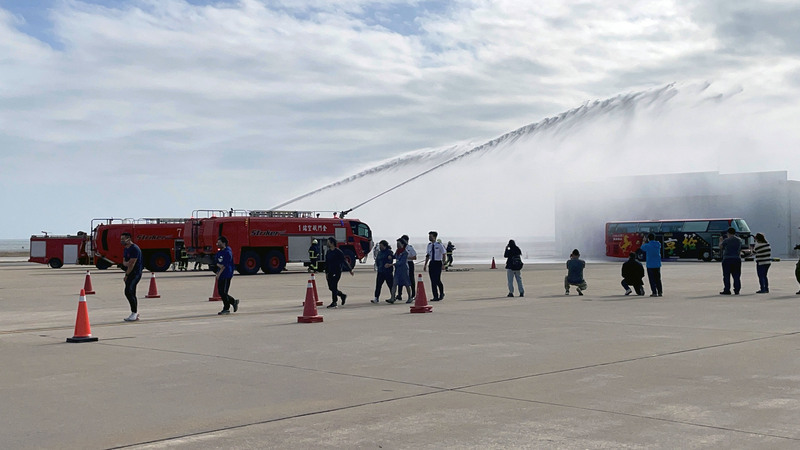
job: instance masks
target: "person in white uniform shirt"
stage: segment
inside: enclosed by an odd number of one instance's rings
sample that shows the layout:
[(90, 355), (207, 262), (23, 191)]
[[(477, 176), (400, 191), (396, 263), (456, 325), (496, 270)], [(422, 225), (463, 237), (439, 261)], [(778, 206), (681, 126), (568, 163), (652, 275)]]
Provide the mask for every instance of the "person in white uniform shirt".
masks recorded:
[(441, 274), (443, 265), (443, 261), (446, 251), (441, 242), (437, 242), (438, 231), (429, 231), (429, 243), (427, 247), (426, 258), (423, 270), (426, 272), (430, 261), (430, 268), (429, 275), (432, 287), (433, 296), (431, 301), (439, 301), (443, 299), (445, 294), (443, 284), (441, 280)]

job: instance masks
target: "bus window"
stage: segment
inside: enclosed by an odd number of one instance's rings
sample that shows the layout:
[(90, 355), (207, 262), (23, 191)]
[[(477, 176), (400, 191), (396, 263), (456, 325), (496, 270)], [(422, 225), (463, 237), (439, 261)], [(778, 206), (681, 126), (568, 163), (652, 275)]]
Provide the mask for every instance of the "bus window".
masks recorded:
[(611, 224), (609, 227), (611, 233), (633, 233), (637, 232), (637, 223), (619, 223), (615, 224)]
[(709, 232), (722, 232), (727, 231), (730, 225), (728, 220), (715, 220), (709, 222), (708, 229)]
[(749, 233), (750, 231), (749, 227), (743, 219), (734, 219), (732, 222), (732, 226), (739, 232), (745, 232)]
[(639, 232), (646, 233), (657, 233), (660, 231), (661, 227), (661, 223), (655, 222), (656, 223), (642, 222), (644, 223), (639, 223)]
[(683, 230), (683, 227), (684, 223), (682, 222), (664, 222), (661, 226), (661, 232), (667, 233), (672, 232), (679, 232)]
[(704, 232), (708, 229), (709, 221), (688, 221), (684, 223), (683, 230), (685, 232)]

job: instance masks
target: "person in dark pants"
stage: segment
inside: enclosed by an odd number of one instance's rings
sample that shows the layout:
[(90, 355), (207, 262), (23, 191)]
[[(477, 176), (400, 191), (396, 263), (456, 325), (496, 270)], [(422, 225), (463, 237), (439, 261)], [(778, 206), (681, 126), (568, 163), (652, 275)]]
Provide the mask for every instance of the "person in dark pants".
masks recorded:
[(446, 251), (443, 245), (437, 241), (438, 231), (429, 231), (429, 241), (426, 253), (426, 258), (423, 269), (426, 272), (430, 261), (430, 268), (429, 275), (432, 287), (432, 297), (431, 301), (439, 301), (443, 299), (445, 294), (443, 284), (441, 280), (441, 274), (443, 265), (443, 261)]
[(379, 303), (379, 298), (382, 287), (385, 282), (391, 292), (393, 284), (393, 267), (392, 263), (393, 259), (392, 249), (391, 248), (386, 240), (381, 240), (379, 243), (379, 249), (376, 258), (375, 258), (377, 270), (374, 298), (371, 302), (374, 303)]
[(739, 295), (741, 287), (741, 240), (735, 235), (735, 229), (731, 227), (727, 231), (727, 237), (719, 243), (722, 255), (722, 260), (723, 282), (724, 287), (720, 294), (723, 295), (731, 295), (731, 285), (730, 278), (733, 277), (733, 294)]
[(632, 293), (631, 286), (639, 296), (643, 296), (645, 292), (643, 285), (643, 280), (645, 273), (643, 266), (636, 259), (636, 253), (632, 251), (629, 255), (629, 260), (622, 264), (621, 274), (623, 278), (621, 284), (625, 291), (625, 295), (629, 295)]
[(138, 303), (136, 295), (136, 289), (142, 275), (143, 267), (142, 253), (140, 248), (132, 242), (131, 234), (126, 232), (121, 234), (121, 243), (125, 248), (123, 254), (123, 265), (126, 270), (124, 278), (125, 287), (124, 293), (129, 303), (131, 311), (130, 315), (123, 320), (130, 322), (139, 320), (138, 307)]
[(215, 255), (215, 259), (218, 269), (216, 275), (217, 281), (218, 293), (223, 302), (223, 309), (217, 314), (222, 315), (230, 314), (230, 307), (233, 306), (233, 312), (238, 311), (239, 301), (228, 294), (234, 272), (234, 267), (232, 251), (228, 244), (228, 239), (224, 236), (220, 236), (216, 243), (219, 250)]
[(309, 272), (318, 272), (318, 263), (320, 252), (320, 248), (317, 239), (313, 239), (308, 251), (310, 260), (309, 267)]
[[(416, 282), (414, 276), (414, 262), (417, 258), (417, 254), (415, 250), (411, 244), (406, 245), (406, 250), (408, 253), (408, 258), (409, 278), (411, 281), (411, 296), (410, 300), (413, 301), (416, 296)], [(404, 235), (400, 237), (409, 243), (409, 236), (404, 234)], [(396, 300), (402, 300), (402, 293), (398, 293)]]
[(655, 235), (650, 232), (645, 239), (645, 243), (639, 248), (646, 253), (646, 264), (648, 280), (651, 288), (651, 297), (662, 297), (663, 291), (661, 277), (661, 243), (655, 239)]
[(456, 248), (452, 242), (448, 240), (448, 243), (446, 247), (446, 261), (444, 267), (446, 271), (452, 266), (453, 262), (453, 252)]
[(755, 293), (764, 294), (769, 293), (769, 284), (767, 275), (771, 265), (772, 260), (771, 253), (771, 249), (770, 245), (766, 239), (764, 234), (759, 232), (755, 236), (755, 243), (752, 249), (752, 253), (755, 258), (757, 275), (758, 277), (760, 289)]
[(354, 271), (347, 261), (342, 251), (337, 246), (337, 241), (334, 237), (329, 237), (327, 243), (329, 249), (325, 257), (325, 267), (327, 283), (332, 295), (332, 303), (326, 308), (336, 308), (338, 299), (340, 296), (342, 305), (344, 305), (346, 300), (347, 295), (338, 290), (338, 284), (340, 280), (343, 268), (345, 265), (352, 276)]

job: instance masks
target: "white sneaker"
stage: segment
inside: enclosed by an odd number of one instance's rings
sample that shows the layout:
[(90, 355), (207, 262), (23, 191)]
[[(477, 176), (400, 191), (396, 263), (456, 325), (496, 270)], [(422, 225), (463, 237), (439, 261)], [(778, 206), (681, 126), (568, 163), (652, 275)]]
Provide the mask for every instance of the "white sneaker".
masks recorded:
[(377, 297), (373, 299), (372, 298), (371, 303), (379, 303), (379, 299)]
[(139, 320), (139, 316), (138, 313), (131, 313), (131, 315), (125, 318), (124, 321), (130, 322)]
[(630, 295), (632, 292), (633, 291), (629, 288), (627, 288), (625, 294), (626, 295)]

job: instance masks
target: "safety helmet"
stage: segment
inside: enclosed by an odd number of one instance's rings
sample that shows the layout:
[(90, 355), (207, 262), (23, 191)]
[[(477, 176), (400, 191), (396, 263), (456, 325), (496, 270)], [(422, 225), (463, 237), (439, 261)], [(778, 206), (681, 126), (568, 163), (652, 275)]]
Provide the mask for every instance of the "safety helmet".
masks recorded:
[(318, 243), (317, 239), (313, 239), (312, 242), (313, 244), (317, 244)]

